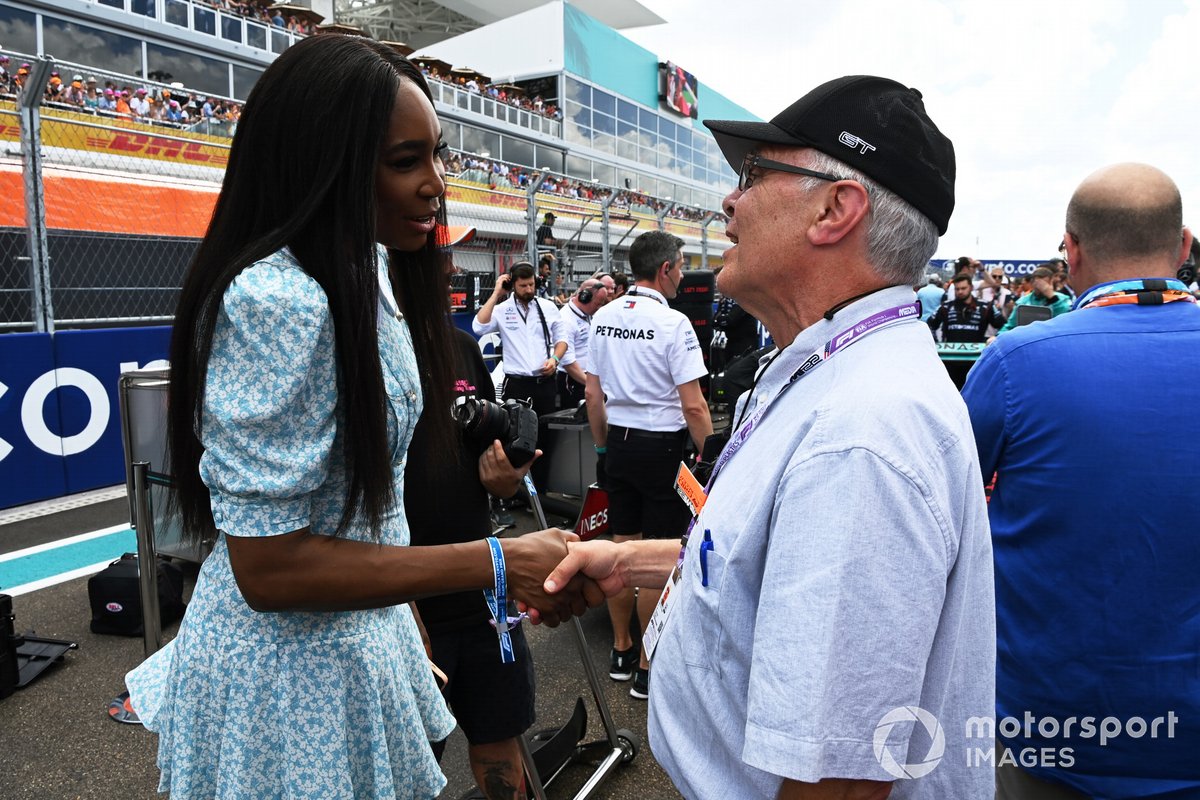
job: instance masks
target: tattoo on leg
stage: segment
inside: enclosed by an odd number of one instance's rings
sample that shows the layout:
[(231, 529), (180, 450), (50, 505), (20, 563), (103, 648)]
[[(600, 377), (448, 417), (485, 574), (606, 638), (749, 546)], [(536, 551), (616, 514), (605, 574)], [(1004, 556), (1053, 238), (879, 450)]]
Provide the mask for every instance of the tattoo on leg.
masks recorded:
[(507, 761), (499, 761), (487, 760), (480, 763), (484, 768), (484, 786), (481, 787), (489, 800), (526, 800), (523, 777), (515, 787), (509, 780), (509, 775), (512, 771), (514, 765)]

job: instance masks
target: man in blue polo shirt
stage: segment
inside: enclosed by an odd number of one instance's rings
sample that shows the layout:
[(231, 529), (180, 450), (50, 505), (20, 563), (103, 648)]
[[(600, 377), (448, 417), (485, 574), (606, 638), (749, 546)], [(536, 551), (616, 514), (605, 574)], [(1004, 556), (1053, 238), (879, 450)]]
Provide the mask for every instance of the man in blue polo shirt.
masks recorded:
[(995, 558), (998, 652), (997, 669), (998, 799), (1200, 797), (1200, 587), (1195, 572), (1200, 559), (1195, 510), (1200, 504), (1200, 463), (1191, 431), (1200, 401), (1200, 310), (1175, 276), (1193, 237), (1182, 225), (1180, 193), (1169, 177), (1146, 164), (1121, 164), (1098, 171), (1082, 182), (1067, 207), (1065, 245), (1072, 284), (1079, 293), (1073, 313), (1009, 332), (984, 352), (964, 387), (985, 477), (998, 473), (989, 508)]

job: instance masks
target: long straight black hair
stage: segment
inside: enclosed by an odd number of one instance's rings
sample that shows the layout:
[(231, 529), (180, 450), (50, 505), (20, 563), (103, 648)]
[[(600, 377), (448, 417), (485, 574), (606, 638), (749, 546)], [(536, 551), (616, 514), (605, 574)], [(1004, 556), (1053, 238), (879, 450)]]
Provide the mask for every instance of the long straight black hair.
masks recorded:
[[(171, 343), (168, 438), (178, 506), (186, 536), (195, 540), (214, 531), (209, 494), (198, 473), (203, 449), (199, 434), (214, 331), (226, 288), (243, 269), (287, 246), (303, 269), (325, 292), (334, 326), (340, 417), (347, 486), (345, 510), (335, 533), (341, 534), (352, 519), (359, 518), (376, 534), (383, 514), (395, 504), (387, 426), (388, 409), (377, 340), (376, 168), (401, 82), (410, 81), (432, 98), (421, 72), (392, 49), (363, 37), (319, 33), (292, 46), (263, 73), (245, 104), (212, 220), (183, 281)], [(436, 441), (453, 442), (450, 415), (453, 353), (447, 328), (448, 302), (447, 278), (432, 234), (421, 251), (389, 253), (391, 279), (412, 333), (426, 406), (447, 412), (429, 414)], [(445, 224), (444, 204), (436, 216)]]

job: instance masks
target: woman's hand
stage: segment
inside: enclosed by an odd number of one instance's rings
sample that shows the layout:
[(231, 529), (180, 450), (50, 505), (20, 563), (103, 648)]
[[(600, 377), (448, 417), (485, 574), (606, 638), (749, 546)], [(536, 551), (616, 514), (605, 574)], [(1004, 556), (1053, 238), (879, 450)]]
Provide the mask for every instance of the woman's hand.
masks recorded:
[(513, 467), (507, 457), (499, 440), (495, 440), (489, 448), (479, 457), (479, 480), (491, 495), (500, 498), (512, 497), (519, 489), (521, 482), (535, 460), (542, 455), (542, 450), (535, 450), (535, 458), (520, 468)]
[(553, 569), (568, 556), (568, 542), (578, 542), (578, 535), (556, 528), (552, 528), (518, 537), (500, 540), (505, 556), (509, 596), (518, 601), (523, 608), (536, 610), (540, 621), (552, 626), (572, 616), (582, 615), (589, 607), (603, 603), (604, 595), (591, 579), (581, 575), (574, 576), (552, 596), (545, 591), (544, 582)]

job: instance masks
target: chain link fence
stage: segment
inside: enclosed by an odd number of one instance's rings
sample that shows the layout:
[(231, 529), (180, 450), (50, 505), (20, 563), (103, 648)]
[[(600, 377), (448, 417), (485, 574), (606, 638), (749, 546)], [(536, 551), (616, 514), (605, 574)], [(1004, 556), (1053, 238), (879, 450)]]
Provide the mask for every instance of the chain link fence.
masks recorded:
[(0, 205), (0, 324), (20, 321), (27, 326), (32, 326), (33, 316), (27, 236), (27, 224), (19, 142), (20, 120), (14, 103), (0, 103), (0, 194), (4, 198)]
[[(182, 126), (50, 102), (23, 109), (21, 93), (0, 89), (0, 175), (6, 200), (0, 211), (0, 332), (168, 323), (172, 317), (183, 273), (207, 227), (228, 159), (230, 123), (211, 135)], [(476, 227), (475, 240), (455, 248), (454, 306), (473, 311), (492, 290), (496, 276), (520, 260), (549, 261), (548, 294), (565, 296), (593, 273), (628, 271), (626, 253), (641, 232), (662, 228), (681, 237), (690, 268), (715, 267), (724, 249), (723, 216), (625, 188), (620, 190), (497, 161), (475, 154), (453, 152), (447, 160), (447, 210), (451, 224)], [(28, 86), (41, 85), (52, 66), (63, 74), (93, 75), (82, 66), (26, 59), (17, 54), (11, 63), (32, 63)], [(100, 74), (100, 82), (149, 87), (148, 94), (187, 91), (148, 85), (138, 79)]]
[(228, 156), (228, 140), (168, 130), (147, 129), (133, 122), (99, 122), (82, 115), (59, 111), (42, 118), (43, 165), (42, 182), (45, 200), (52, 303), (57, 324), (67, 327), (97, 324), (164, 322), (171, 318), (183, 272), (208, 224)]
[[(221, 121), (223, 136), (194, 132), (197, 122), (172, 121), (165, 116), (166, 105), (178, 111), (197, 100), (187, 89), (89, 69), (81, 65), (11, 54), (10, 82), (0, 89), (0, 145), (4, 146), (0, 167), (6, 193), (14, 199), (0, 215), (0, 332), (165, 323), (171, 321), (183, 272), (207, 226), (228, 158), (230, 124)], [(85, 95), (120, 96), (123, 105), (113, 109), (73, 101)], [(142, 116), (129, 109), (140, 102), (157, 111)]]

